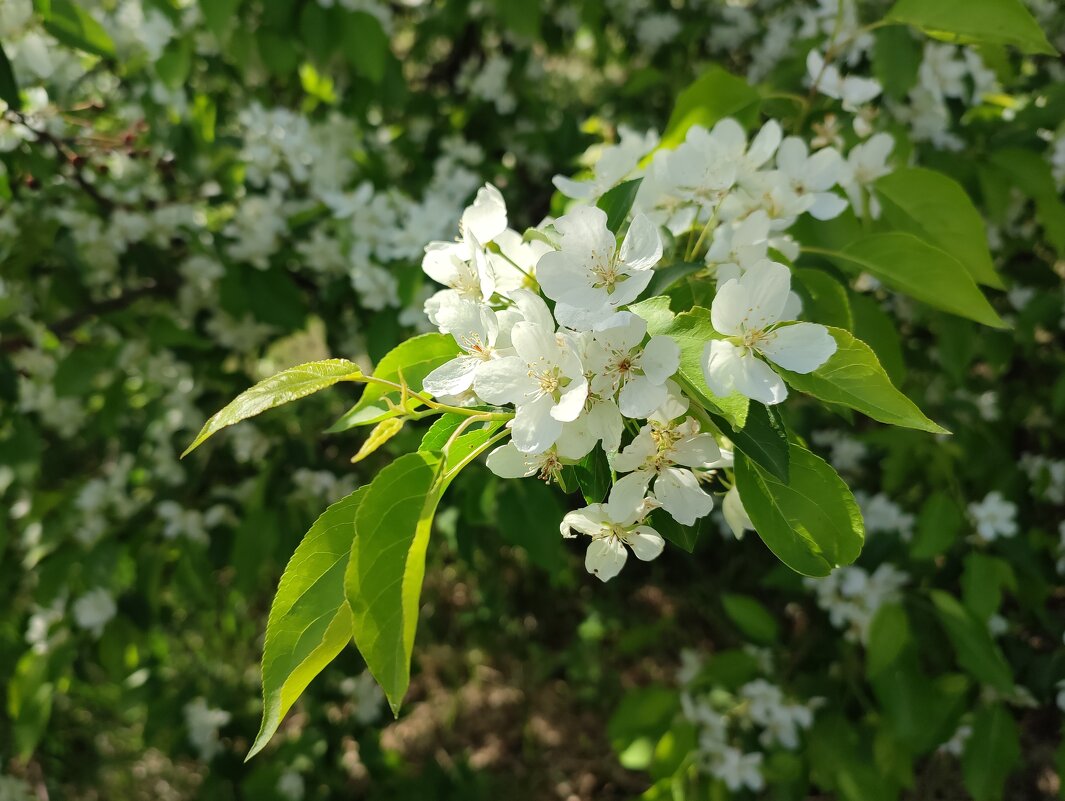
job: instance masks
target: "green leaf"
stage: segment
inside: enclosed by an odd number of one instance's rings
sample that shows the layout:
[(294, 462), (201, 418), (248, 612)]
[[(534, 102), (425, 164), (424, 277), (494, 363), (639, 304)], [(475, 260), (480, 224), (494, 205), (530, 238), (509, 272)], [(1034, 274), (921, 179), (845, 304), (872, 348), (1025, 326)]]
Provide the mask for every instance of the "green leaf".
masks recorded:
[(655, 510), (649, 517), (648, 524), (657, 531), (665, 539), (689, 553), (693, 553), (700, 533), (701, 523), (697, 521), (696, 525), (688, 526), (679, 524), (667, 513), (662, 510)]
[(652, 685), (628, 692), (621, 700), (607, 725), (607, 735), (614, 750), (622, 759), (622, 764), (630, 769), (642, 770), (648, 767), (653, 756), (655, 745), (669, 727), (679, 708), (679, 695), (674, 689)]
[(292, 556), (281, 578), (277, 593), (272, 603), (267, 626), (262, 665), (264, 707), (261, 729), (248, 755), (249, 759), (262, 750), (276, 731), (285, 715), (314, 677), (341, 652), (352, 636), (351, 614), (345, 599), (344, 576), (356, 533), (356, 513), (368, 489), (363, 487), (329, 507), (314, 523)]
[[(492, 421), (475, 423), (452, 442), (447, 457), (446, 467), (450, 470), (458, 466), (472, 454), (483, 446), (504, 425), (504, 421), (494, 420)], [(449, 439), (467, 417), (459, 414), (447, 413), (436, 420), (423, 437), (418, 450), (441, 454)]]
[(923, 168), (905, 168), (894, 171), (876, 181), (875, 187), (886, 219), (894, 227), (913, 234), (957, 258), (977, 283), (1001, 289), (1005, 286), (993, 266), (983, 219), (962, 186), (944, 174)]
[(654, 271), (653, 276), (647, 291), (652, 295), (657, 296), (665, 293), (672, 288), (680, 281), (698, 272), (706, 267), (705, 263), (695, 262), (679, 262)]
[(882, 85), (885, 95), (897, 101), (904, 101), (908, 93), (917, 83), (918, 73), (922, 58), (922, 47), (910, 31), (900, 26), (886, 26), (875, 31), (875, 42), (872, 59), (873, 73)]
[(601, 196), (596, 205), (607, 214), (607, 228), (617, 235), (629, 214), (636, 197), (642, 178), (638, 178), (626, 181), (614, 187)]
[(672, 148), (683, 142), (689, 128), (699, 125), (709, 128), (723, 118), (734, 117), (748, 128), (756, 122), (761, 98), (758, 92), (743, 79), (732, 75), (720, 67), (714, 66), (679, 94), (661, 140), (661, 147)]
[(766, 607), (754, 598), (744, 595), (725, 593), (721, 598), (724, 609), (728, 616), (744, 634), (758, 643), (771, 644), (775, 642), (779, 635), (779, 628), (776, 620)]
[(664, 296), (655, 296), (628, 306), (628, 310), (645, 320), (648, 325), (648, 336), (660, 335), (669, 325), (676, 315), (671, 311), (669, 298)]
[(961, 582), (963, 603), (974, 616), (986, 624), (994, 613), (998, 612), (1002, 599), (1003, 589), (1007, 588), (1016, 591), (1018, 581), (1010, 564), (1002, 559), (979, 552), (972, 552), (965, 557)]
[(358, 366), (344, 359), (332, 359), (304, 364), (283, 371), (258, 383), (243, 393), (207, 421), (195, 439), (181, 456), (186, 456), (219, 430), (278, 406), (302, 398), (343, 381), (358, 379), (362, 374)]
[(192, 44), (190, 40), (182, 38), (170, 42), (155, 65), (155, 69), (163, 83), (172, 89), (176, 89), (187, 82), (192, 63)]
[(494, 7), (501, 23), (512, 32), (531, 40), (539, 39), (541, 24), (541, 9), (539, 3), (517, 3), (512, 0), (494, 0)]
[(872, 274), (886, 285), (934, 307), (996, 328), (1006, 328), (1005, 324), (991, 306), (961, 263), (951, 255), (904, 231), (873, 234), (853, 242), (833, 254), (837, 261), (852, 264)]
[(820, 368), (808, 374), (800, 374), (777, 368), (781, 376), (794, 388), (827, 402), (840, 404), (856, 410), (880, 422), (936, 433), (950, 433), (926, 417), (919, 408), (894, 386), (870, 347), (843, 329), (828, 327), (829, 332), (837, 342), (837, 350)]
[(846, 288), (828, 272), (818, 269), (801, 268), (793, 270), (793, 275), (799, 280), (793, 287), (803, 299), (803, 318), (817, 323), (853, 331), (854, 322)]
[(107, 32), (90, 14), (70, 0), (51, 0), (51, 8), (44, 20), (44, 27), (53, 36), (62, 43), (79, 50), (106, 58), (113, 58), (116, 54), (113, 41)]
[(343, 34), (343, 52), (356, 74), (376, 84), (380, 84), (384, 77), (389, 54), (389, 40), (378, 20), (367, 12), (357, 11), (346, 15), (344, 19)]
[(911, 558), (928, 560), (944, 554), (957, 539), (964, 523), (964, 518), (961, 511), (948, 494), (938, 490), (926, 500), (918, 516), (914, 536), (910, 546)]
[(357, 452), (351, 459), (351, 463), (357, 463), (375, 452), (403, 429), (405, 422), (405, 418), (389, 418), (377, 424)]
[(11, 110), (18, 111), (22, 106), (17, 82), (10, 62), (0, 42), (0, 100), (4, 101)]
[(906, 376), (906, 368), (900, 339), (893, 318), (882, 309), (876, 298), (870, 295), (851, 293), (849, 297), (854, 320), (852, 331), (856, 337), (870, 345), (893, 383), (897, 386), (902, 384)]
[(411, 656), (417, 624), (421, 587), (425, 570), (425, 558), (434, 512), (440, 497), (440, 488), (434, 486), (441, 459), (432, 453), (417, 452), (404, 455), (380, 471), (369, 486), (356, 515), (357, 536), (352, 544), (351, 554), (344, 580), (346, 595), (352, 614), (354, 640), (369, 669), (384, 691), (393, 713), (397, 714), (409, 685)]
[(612, 483), (611, 469), (606, 455), (602, 448), (596, 447), (574, 466), (577, 481), (586, 502), (590, 504), (603, 502), (610, 490)]
[(723, 417), (709, 412), (712, 421), (733, 444), (735, 448), (779, 480), (787, 482), (789, 477), (789, 445), (786, 429), (778, 411), (757, 401), (750, 401), (746, 423), (742, 429), (733, 428)]
[(11, 725), (10, 733), (14, 742), (15, 750), (19, 757), (25, 760), (32, 755), (44, 734), (52, 712), (53, 700), (56, 694), (55, 680), (50, 676), (50, 658), (48, 654), (40, 654), (31, 649), (19, 658), (7, 683), (6, 690), (7, 700), (6, 709)]
[(910, 628), (906, 613), (902, 606), (896, 603), (888, 603), (881, 606), (877, 611), (870, 625), (868, 643), (866, 650), (866, 675), (871, 678), (881, 673), (893, 665), (910, 640)]
[(977, 619), (951, 595), (943, 591), (933, 590), (931, 596), (937, 615), (954, 648), (959, 664), (974, 677), (1002, 693), (1012, 692), (1014, 684), (1010, 668), (998, 647), (994, 642), (985, 624)]
[(530, 562), (555, 577), (565, 570), (568, 557), (565, 542), (559, 535), (559, 522), (566, 511), (560, 504), (558, 494), (545, 483), (533, 479), (500, 481), (495, 499), (495, 520), (502, 540), (524, 549)]
[(742, 502), (760, 537), (779, 559), (796, 572), (811, 576), (825, 576), (835, 567), (852, 563), (860, 553), (864, 539), (864, 526), (859, 508), (846, 484), (826, 462), (802, 447), (791, 442), (789, 457), (790, 482), (785, 484), (740, 453), (736, 459), (736, 482)]
[(962, 758), (962, 770), (965, 787), (975, 801), (1000, 801), (1003, 797), (1006, 780), (1020, 762), (1021, 754), (1017, 725), (1003, 704), (986, 706), (977, 711), (972, 721), (972, 732), (966, 743)]
[[(372, 373), (374, 377), (397, 383), (402, 379), (411, 390), (420, 392), (422, 383), (430, 372), (455, 357), (460, 351), (452, 336), (438, 333), (429, 333), (406, 340), (386, 354), (380, 361)], [(385, 399), (390, 399), (395, 405), (400, 403), (400, 392), (383, 385), (370, 383), (366, 387), (358, 402), (339, 420), (328, 429), (327, 433), (341, 432), (360, 425), (375, 424), (388, 417), (396, 416), (399, 412), (390, 409)]]
[(210, 30), (219, 40), (223, 39), (242, 0), (199, 0), (199, 6), (205, 22)]
[(1057, 55), (1057, 51), (1048, 41), (1040, 26), (1019, 0), (902, 0), (898, 0), (886, 16), (885, 21), (910, 25), (936, 38), (955, 43), (982, 43), (1011, 45), (1027, 53)]

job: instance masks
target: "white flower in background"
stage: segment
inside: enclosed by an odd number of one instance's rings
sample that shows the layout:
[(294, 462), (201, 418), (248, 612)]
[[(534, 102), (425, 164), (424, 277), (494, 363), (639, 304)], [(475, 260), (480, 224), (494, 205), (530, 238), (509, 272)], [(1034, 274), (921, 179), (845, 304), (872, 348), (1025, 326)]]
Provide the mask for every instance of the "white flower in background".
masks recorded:
[(764, 747), (772, 747), (777, 744), (791, 751), (799, 747), (799, 732), (810, 728), (813, 722), (813, 711), (810, 706), (788, 701), (780, 688), (762, 679), (758, 679), (747, 683), (739, 689), (739, 695), (748, 702), (747, 714), (753, 722), (764, 728), (759, 738)]
[(964, 752), (965, 745), (972, 733), (972, 727), (968, 724), (960, 724), (950, 739), (938, 747), (938, 751), (960, 758)]
[(827, 612), (833, 626), (843, 630), (846, 639), (867, 643), (869, 628), (873, 619), (882, 605), (899, 601), (901, 588), (910, 580), (908, 575), (889, 563), (879, 565), (871, 574), (860, 567), (852, 565), (838, 568), (826, 577), (805, 579), (804, 584), (816, 592), (819, 606)]
[(594, 165), (592, 179), (579, 181), (560, 175), (554, 175), (552, 182), (565, 197), (593, 202), (627, 177), (637, 168), (640, 160), (657, 146), (659, 139), (657, 132), (651, 129), (642, 134), (625, 126), (618, 126), (619, 140), (617, 144), (602, 147), (598, 158)]
[(805, 141), (797, 137), (788, 137), (781, 143), (776, 156), (777, 169), (788, 179), (791, 190), (801, 199), (806, 211), (817, 220), (830, 220), (840, 215), (847, 207), (847, 199), (829, 190), (840, 181), (844, 170), (842, 157), (838, 151), (832, 148), (824, 148), (811, 155)]
[(653, 268), (662, 257), (663, 247), (657, 228), (645, 215), (636, 214), (619, 250), (614, 234), (608, 230), (606, 213), (595, 207), (581, 207), (555, 221), (555, 229), (561, 234), (560, 249), (543, 254), (537, 266), (537, 278), (545, 295), (556, 302), (555, 315), (560, 323), (578, 331), (591, 329), (620, 307), (634, 301), (650, 282)]
[(644, 50), (650, 52), (654, 52), (664, 45), (673, 41), (682, 30), (682, 25), (679, 19), (673, 14), (658, 12), (643, 16), (636, 30), (637, 39)]
[(302, 801), (305, 796), (306, 789), (304, 780), (301, 774), (293, 770), (284, 770), (278, 779), (276, 787), (279, 794), (290, 801)]
[(605, 582), (617, 575), (626, 562), (629, 548), (640, 560), (649, 561), (658, 557), (664, 549), (664, 540), (658, 532), (643, 523), (644, 518), (658, 505), (654, 498), (645, 497), (646, 485), (636, 474), (621, 479), (613, 487), (606, 503), (593, 504), (565, 515), (559, 528), (563, 536), (569, 538), (577, 536), (574, 531), (591, 537), (585, 560), (586, 570)]
[(89, 631), (94, 637), (100, 637), (107, 623), (116, 616), (117, 608), (114, 599), (110, 592), (102, 588), (96, 588), (79, 597), (73, 604), (73, 616), (76, 624), (79, 628)]
[(880, 95), (882, 91), (881, 84), (875, 79), (856, 76), (843, 76), (836, 65), (825, 61), (824, 55), (816, 48), (808, 53), (806, 63), (809, 82), (822, 94), (841, 101), (844, 109), (854, 112), (860, 106), (871, 101)]
[(707, 768), (710, 774), (724, 783), (730, 791), (735, 792), (747, 789), (757, 792), (765, 788), (765, 780), (761, 770), (764, 755), (760, 752), (744, 753), (733, 746), (726, 746), (710, 756)]
[(510, 336), (516, 355), (491, 360), (477, 370), (473, 388), (477, 396), (490, 403), (498, 405), (515, 404), (515, 417), (510, 424), (515, 445), (524, 453), (540, 453), (555, 443), (562, 432), (563, 423), (576, 420), (583, 410), (588, 393), (588, 384), (572, 338), (564, 333), (557, 333), (549, 310), (540, 298), (528, 293), (524, 320), (514, 325)]
[(631, 312), (618, 312), (594, 333), (585, 366), (595, 374), (591, 384), (591, 391), (603, 397), (618, 397), (618, 406), (622, 415), (631, 418), (646, 418), (665, 402), (668, 394), (667, 381), (679, 369), (680, 349), (676, 342), (668, 336), (659, 335), (651, 338), (646, 345), (642, 345), (647, 329), (646, 321)]
[(986, 495), (982, 501), (970, 503), (968, 507), (969, 514), (976, 528), (979, 538), (985, 541), (992, 541), (1000, 537), (1011, 537), (1017, 534), (1018, 530), (1017, 516), (1017, 506), (1004, 498), (1000, 492), (992, 491)]
[(730, 280), (720, 286), (712, 304), (711, 318), (714, 329), (728, 338), (708, 342), (704, 349), (702, 365), (704, 377), (711, 390), (721, 397), (736, 392), (767, 404), (778, 404), (787, 397), (788, 391), (782, 379), (759, 357), (763, 357), (791, 372), (808, 373), (823, 365), (836, 350), (836, 343), (824, 326), (806, 322), (780, 326), (790, 292), (790, 271), (783, 265), (766, 260), (755, 265), (739, 278)]
[(769, 242), (771, 221), (765, 210), (759, 208), (735, 223), (723, 224), (715, 229), (711, 244), (707, 251), (705, 259), (708, 265), (714, 266), (719, 283), (741, 275), (745, 270), (767, 257)]
[(861, 509), (867, 534), (878, 533), (898, 533), (903, 541), (909, 541), (912, 537), (915, 521), (914, 515), (904, 512), (901, 507), (883, 493), (878, 493), (870, 497), (861, 491), (857, 491), (853, 494)]
[(369, 670), (365, 670), (357, 676), (345, 678), (341, 684), (341, 690), (352, 698), (355, 707), (353, 716), (358, 723), (365, 726), (374, 723), (379, 717), (385, 702), (385, 695)]
[[(473, 385), (479, 369), (498, 355), (497, 342), (504, 350), (509, 344), (509, 332), (506, 328), (508, 318), (477, 302), (457, 298), (436, 312), (437, 323), (443, 333), (450, 333), (464, 353), (430, 372), (423, 381), (423, 390), (436, 397), (458, 395), (470, 389)], [(502, 315), (504, 326), (501, 332), (500, 320)], [(499, 342), (501, 334), (505, 337), (503, 342)]]
[[(852, 148), (848, 154), (839, 183), (845, 190), (852, 206), (859, 215), (863, 214), (863, 191), (869, 193), (872, 182), (892, 171), (887, 161), (894, 147), (894, 139), (887, 133), (877, 133), (864, 142)], [(879, 203), (875, 195), (869, 194), (869, 212), (874, 219), (879, 217)]]
[(513, 229), (508, 228), (494, 238), (493, 243), (498, 247), (498, 253), (493, 250), (488, 252), (488, 260), (493, 272), (496, 292), (509, 298), (516, 289), (532, 289), (535, 284), (534, 277), (537, 263), (542, 256), (553, 249), (548, 243), (538, 240), (524, 241), (522, 235)]
[(700, 433), (700, 426), (694, 418), (688, 417), (683, 422), (675, 423), (649, 422), (614, 459), (613, 466), (616, 471), (638, 475), (644, 489), (654, 480), (653, 492), (660, 505), (681, 525), (692, 525), (699, 518), (709, 514), (713, 507), (713, 498), (701, 488), (698, 477), (691, 468), (701, 468), (719, 459), (722, 453), (710, 433)]
[(228, 724), (231, 719), (231, 714), (221, 709), (209, 707), (205, 698), (199, 697), (186, 704), (183, 710), (190, 743), (197, 752), (200, 760), (208, 763), (222, 750), (219, 740), (219, 729)]

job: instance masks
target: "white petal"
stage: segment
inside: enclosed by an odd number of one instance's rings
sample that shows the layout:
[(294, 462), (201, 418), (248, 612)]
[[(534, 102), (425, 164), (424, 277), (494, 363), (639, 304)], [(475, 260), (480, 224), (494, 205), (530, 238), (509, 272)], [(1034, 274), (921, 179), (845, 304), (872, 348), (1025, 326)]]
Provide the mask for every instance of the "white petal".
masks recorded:
[(423, 390), (434, 397), (462, 394), (473, 385), (477, 368), (486, 363), (477, 357), (463, 355), (455, 358), (435, 369), (426, 376), (423, 382)]
[(545, 295), (554, 300), (582, 306), (581, 299), (591, 290), (591, 284), (584, 254), (575, 252), (561, 251), (551, 251), (543, 255), (537, 264), (536, 277)]
[(748, 149), (747, 160), (750, 167), (761, 167), (776, 151), (781, 142), (782, 132), (780, 125), (774, 120), (770, 119), (755, 136)]
[(695, 436), (684, 439), (676, 443), (670, 451), (670, 456), (675, 463), (690, 467), (700, 467), (716, 461), (721, 458), (721, 451), (712, 435), (708, 433), (700, 433)]
[(663, 552), (665, 542), (662, 536), (654, 529), (648, 526), (640, 526), (627, 534), (626, 541), (636, 557), (643, 561), (650, 561), (658, 557)]
[(536, 383), (529, 377), (527, 363), (515, 355), (486, 362), (476, 373), (473, 388), (478, 396), (489, 403), (498, 405), (519, 402), (530, 392), (536, 389)]
[(753, 530), (754, 526), (743, 506), (737, 487), (734, 485), (726, 494), (722, 503), (722, 512), (727, 523), (737, 539), (741, 539), (746, 530)]
[(485, 184), (478, 192), (474, 203), (464, 211), (461, 221), (464, 232), (471, 233), (479, 242), (484, 243), (490, 242), (507, 228), (507, 215), (505, 203), (498, 189), (490, 184)]
[(626, 311), (620, 311), (614, 313), (597, 328), (593, 336), (595, 341), (612, 350), (622, 352), (629, 351), (641, 343), (645, 335), (647, 327), (646, 322), (636, 314)]
[(582, 206), (557, 219), (554, 224), (555, 229), (562, 235), (562, 249), (584, 255), (594, 250), (600, 250), (609, 255), (613, 254), (615, 246), (615, 237), (607, 227), (607, 214), (598, 208), (593, 206)]
[(528, 322), (518, 322), (511, 331), (511, 342), (517, 353), (527, 364), (537, 363), (542, 359), (550, 359), (553, 364), (558, 348), (553, 329), (547, 328)]
[(844, 197), (831, 192), (819, 192), (813, 195), (814, 201), (807, 211), (813, 217), (818, 220), (830, 220), (839, 216), (849, 205), (848, 200)]
[(748, 306), (745, 317), (745, 327), (750, 330), (761, 330), (780, 320), (790, 290), (791, 274), (789, 269), (784, 265), (764, 259), (751, 267), (739, 280), (747, 292)]
[(603, 504), (592, 504), (582, 509), (569, 512), (564, 516), (560, 526), (561, 533), (565, 537), (572, 537), (574, 531), (590, 536), (595, 536), (610, 526)]
[(663, 252), (663, 245), (656, 225), (645, 215), (641, 213), (634, 217), (624, 240), (618, 260), (627, 267), (629, 271), (638, 271), (649, 270), (661, 259)]
[(502, 478), (519, 478), (531, 476), (538, 469), (535, 460), (529, 458), (518, 450), (512, 442), (508, 443), (493, 450), (488, 456), (486, 462), (488, 468), (496, 475)]
[(651, 426), (644, 426), (632, 441), (614, 458), (613, 467), (618, 472), (628, 472), (637, 470), (643, 466), (648, 459), (657, 453), (657, 446), (652, 436), (653, 432)]
[(618, 575), (627, 560), (627, 550), (617, 538), (611, 536), (595, 540), (589, 545), (586, 555), (585, 565), (587, 571), (605, 582)]
[(556, 443), (556, 449), (559, 456), (565, 459), (579, 460), (592, 451), (598, 441), (597, 437), (588, 424), (588, 415), (583, 415), (576, 420), (563, 425), (562, 433)]
[(655, 480), (654, 494), (665, 510), (681, 525), (693, 525), (697, 519), (709, 514), (713, 507), (713, 498), (700, 487), (693, 473), (689, 470), (674, 468), (665, 468)]
[(623, 525), (630, 525), (640, 519), (647, 513), (643, 503), (647, 493), (647, 488), (652, 474), (644, 471), (637, 471), (624, 476), (615, 483), (611, 490), (605, 507), (608, 518), (615, 523)]
[(653, 383), (645, 376), (638, 376), (626, 382), (618, 397), (618, 405), (622, 415), (629, 418), (636, 419), (645, 418), (651, 415), (668, 397), (668, 391), (664, 383), (660, 384)]
[(593, 405), (589, 411), (578, 421), (584, 421), (588, 429), (597, 440), (601, 440), (603, 449), (608, 453), (615, 453), (620, 447), (621, 439), (624, 428), (624, 421), (617, 406), (613, 400), (603, 400)]
[(747, 355), (739, 359), (739, 371), (735, 374), (734, 385), (735, 390), (748, 397), (768, 405), (773, 405), (781, 402), (787, 397), (788, 391), (782, 379), (765, 363), (753, 355)]
[(770, 333), (760, 344), (760, 349), (768, 359), (788, 370), (799, 373), (810, 373), (825, 363), (837, 349), (837, 343), (825, 326), (803, 322), (781, 327)]
[(727, 341), (719, 340), (711, 340), (705, 345), (701, 364), (705, 381), (712, 392), (716, 395), (723, 397), (728, 396), (735, 388), (736, 378), (742, 371), (742, 351)]
[(544, 396), (531, 403), (522, 404), (516, 408), (516, 415), (511, 424), (514, 445), (523, 453), (534, 454), (542, 453), (557, 441), (562, 429), (562, 424), (551, 416), (553, 402), (550, 397)]
[(711, 306), (711, 321), (715, 330), (722, 334), (733, 336), (742, 335), (742, 325), (745, 319), (749, 305), (748, 290), (738, 278), (733, 278), (719, 285)]
[(551, 179), (554, 186), (565, 196), (574, 199), (588, 199), (592, 197), (596, 194), (596, 188), (593, 182), (586, 181), (580, 182), (561, 175), (556, 175)]
[(559, 400), (551, 410), (551, 416), (556, 420), (563, 422), (570, 422), (576, 420), (583, 410), (588, 392), (587, 381), (582, 377), (570, 384), (562, 394)]
[(601, 325), (615, 314), (615, 308), (607, 303), (595, 308), (580, 308), (560, 301), (555, 307), (555, 318), (559, 324), (574, 331), (585, 332), (594, 330)]
[(511, 297), (517, 308), (521, 313), (526, 321), (545, 329), (554, 329), (554, 320), (549, 309), (543, 299), (537, 294), (527, 289), (519, 289), (512, 292)]
[(680, 348), (676, 341), (666, 335), (659, 335), (651, 338), (645, 347), (641, 356), (640, 365), (646, 377), (655, 384), (662, 384), (679, 370)]

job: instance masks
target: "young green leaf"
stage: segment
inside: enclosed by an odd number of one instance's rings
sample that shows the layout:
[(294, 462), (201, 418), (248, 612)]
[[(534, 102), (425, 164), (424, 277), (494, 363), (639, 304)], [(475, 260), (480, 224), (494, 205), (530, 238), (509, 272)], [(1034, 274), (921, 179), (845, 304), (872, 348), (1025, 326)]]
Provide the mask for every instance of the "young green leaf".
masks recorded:
[(712, 412), (707, 412), (712, 421), (733, 444), (735, 448), (776, 478), (786, 483), (789, 477), (789, 446), (786, 429), (778, 411), (756, 401), (750, 401), (746, 424), (741, 428), (735, 428), (724, 418)]
[(870, 273), (889, 287), (942, 310), (997, 328), (1006, 328), (1005, 324), (991, 306), (962, 264), (951, 255), (909, 233), (901, 232), (889, 232), (870, 235), (851, 243), (832, 255), (844, 267), (857, 267)]
[(435, 486), (441, 457), (420, 451), (402, 456), (379, 472), (370, 485), (356, 515), (357, 536), (352, 544), (350, 558), (344, 580), (345, 592), (352, 614), (354, 640), (369, 669), (384, 691), (392, 710), (396, 715), (409, 685), (411, 657), (417, 623), (426, 552), (434, 513), (440, 496), (440, 488)]
[(350, 640), (352, 632), (351, 614), (345, 599), (344, 574), (356, 534), (355, 522), (356, 512), (366, 493), (365, 486), (331, 506), (316, 520), (292, 556), (282, 576), (269, 614), (262, 664), (264, 708), (260, 731), (248, 755), (249, 759), (263, 749), (276, 731), (284, 716), (307, 686)]
[(852, 563), (860, 553), (864, 539), (864, 526), (860, 511), (849, 489), (836, 472), (824, 460), (792, 442), (789, 455), (790, 481), (785, 484), (740, 453), (736, 458), (736, 482), (742, 502), (760, 537), (779, 559), (796, 572), (811, 576), (825, 576), (835, 567)]
[(1027, 53), (1057, 55), (1056, 49), (1050, 44), (1038, 23), (1020, 0), (898, 0), (886, 16), (885, 21), (910, 25), (936, 38), (955, 43), (981, 43), (1011, 45)]
[(875, 185), (887, 221), (897, 229), (911, 233), (957, 258), (977, 283), (1000, 289), (1005, 286), (993, 266), (983, 219), (962, 186), (944, 174), (923, 168), (905, 168), (897, 170), (879, 179)]
[(744, 80), (731, 74), (719, 67), (713, 66), (697, 80), (679, 94), (661, 140), (661, 147), (672, 148), (683, 142), (688, 130), (696, 124), (711, 129), (715, 123), (726, 117), (734, 117), (747, 126), (753, 125), (757, 119), (761, 99), (759, 93)]
[(405, 419), (401, 418), (389, 418), (377, 424), (357, 452), (351, 459), (352, 464), (361, 461), (373, 453), (395, 436), (404, 427)]
[(1004, 705), (997, 704), (979, 709), (973, 718), (971, 735), (966, 742), (962, 758), (962, 770), (965, 787), (975, 801), (1000, 801), (1004, 796), (1005, 781), (1017, 766), (1021, 757), (1020, 742), (1016, 723)]
[[(438, 333), (429, 333), (406, 340), (390, 351), (381, 359), (372, 373), (374, 377), (397, 383), (404, 381), (411, 391), (420, 392), (425, 378), (433, 370), (459, 354), (459, 348), (452, 336)], [(342, 432), (357, 426), (376, 424), (389, 417), (396, 416), (400, 413), (390, 408), (385, 398), (398, 405), (400, 401), (400, 392), (384, 385), (369, 383), (358, 402), (339, 420), (326, 430), (328, 434)]]
[(44, 28), (53, 36), (62, 43), (79, 50), (106, 58), (113, 58), (116, 54), (114, 44), (110, 36), (101, 24), (82, 8), (70, 0), (51, 0), (50, 9), (44, 16)]
[(607, 228), (616, 235), (627, 217), (635, 200), (642, 178), (626, 181), (612, 188), (600, 197), (596, 205), (607, 214)]
[(991, 637), (986, 625), (977, 619), (952, 596), (943, 591), (933, 590), (931, 596), (938, 617), (954, 648), (959, 664), (975, 678), (1002, 693), (1012, 692), (1014, 682), (1010, 668), (1003, 655)]
[(829, 331), (837, 343), (837, 351), (820, 367), (808, 374), (799, 374), (778, 368), (779, 373), (792, 387), (826, 402), (840, 404), (856, 410), (880, 422), (936, 433), (950, 433), (924, 415), (919, 408), (894, 386), (869, 346), (843, 329), (829, 327)]
[(283, 371), (255, 385), (241, 394), (207, 421), (195, 439), (181, 456), (186, 456), (219, 430), (278, 406), (302, 398), (343, 381), (356, 380), (362, 376), (361, 370), (353, 363), (343, 359), (332, 359), (304, 364)]

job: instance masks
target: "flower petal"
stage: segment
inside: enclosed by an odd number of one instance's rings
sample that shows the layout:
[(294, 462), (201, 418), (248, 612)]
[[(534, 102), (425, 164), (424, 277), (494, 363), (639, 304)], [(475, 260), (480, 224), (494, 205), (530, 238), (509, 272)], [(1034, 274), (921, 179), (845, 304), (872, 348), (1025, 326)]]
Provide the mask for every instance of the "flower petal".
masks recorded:
[(537, 470), (536, 460), (528, 458), (525, 454), (521, 453), (512, 442), (508, 443), (493, 450), (488, 456), (486, 462), (487, 467), (496, 475), (502, 478), (521, 478), (533, 475)]
[(679, 370), (680, 348), (677, 342), (669, 336), (659, 335), (651, 338), (645, 347), (641, 356), (640, 365), (646, 377), (655, 384), (662, 384)]
[(532, 402), (517, 406), (516, 415), (511, 424), (512, 440), (517, 448), (524, 453), (531, 454), (542, 453), (556, 442), (562, 430), (562, 423), (551, 416), (554, 401), (548, 396), (544, 396)]
[(648, 526), (640, 526), (627, 534), (626, 541), (636, 557), (643, 561), (650, 561), (658, 557), (663, 552), (665, 542), (662, 536), (654, 529)]
[(664, 383), (656, 385), (645, 376), (638, 376), (626, 382), (618, 396), (618, 405), (622, 415), (629, 418), (636, 419), (645, 418), (652, 414), (668, 398), (668, 391)]
[(693, 473), (689, 470), (676, 468), (665, 468), (654, 482), (654, 495), (668, 513), (681, 525), (693, 525), (697, 519), (709, 514), (713, 507), (713, 498), (702, 489)]
[(799, 373), (810, 373), (825, 363), (837, 350), (837, 343), (825, 326), (812, 323), (801, 322), (779, 328), (770, 333), (760, 344), (760, 350), (769, 359), (785, 369)]
[(663, 254), (663, 244), (656, 225), (645, 215), (641, 213), (634, 216), (622, 245), (618, 260), (627, 267), (629, 272), (649, 270), (660, 260)]
[(434, 397), (462, 394), (473, 385), (477, 368), (486, 363), (477, 357), (462, 355), (451, 360), (430, 372), (423, 381), (423, 390)]
[(536, 389), (536, 383), (529, 377), (527, 363), (517, 356), (511, 356), (485, 362), (482, 367), (476, 371), (473, 387), (477, 396), (491, 404), (501, 405), (520, 402), (531, 392)]
[(739, 359), (739, 370), (734, 377), (734, 389), (747, 397), (770, 406), (782, 402), (788, 396), (788, 391), (782, 379), (764, 362), (752, 355), (747, 355)]
[(791, 273), (787, 266), (768, 260), (762, 260), (751, 266), (739, 280), (746, 290), (747, 300), (747, 308), (744, 317), (744, 325), (749, 330), (761, 330), (780, 320), (790, 291)]
[(594, 540), (590, 543), (586, 555), (585, 565), (587, 571), (605, 582), (619, 574), (627, 559), (627, 549), (616, 537), (610, 536)]

